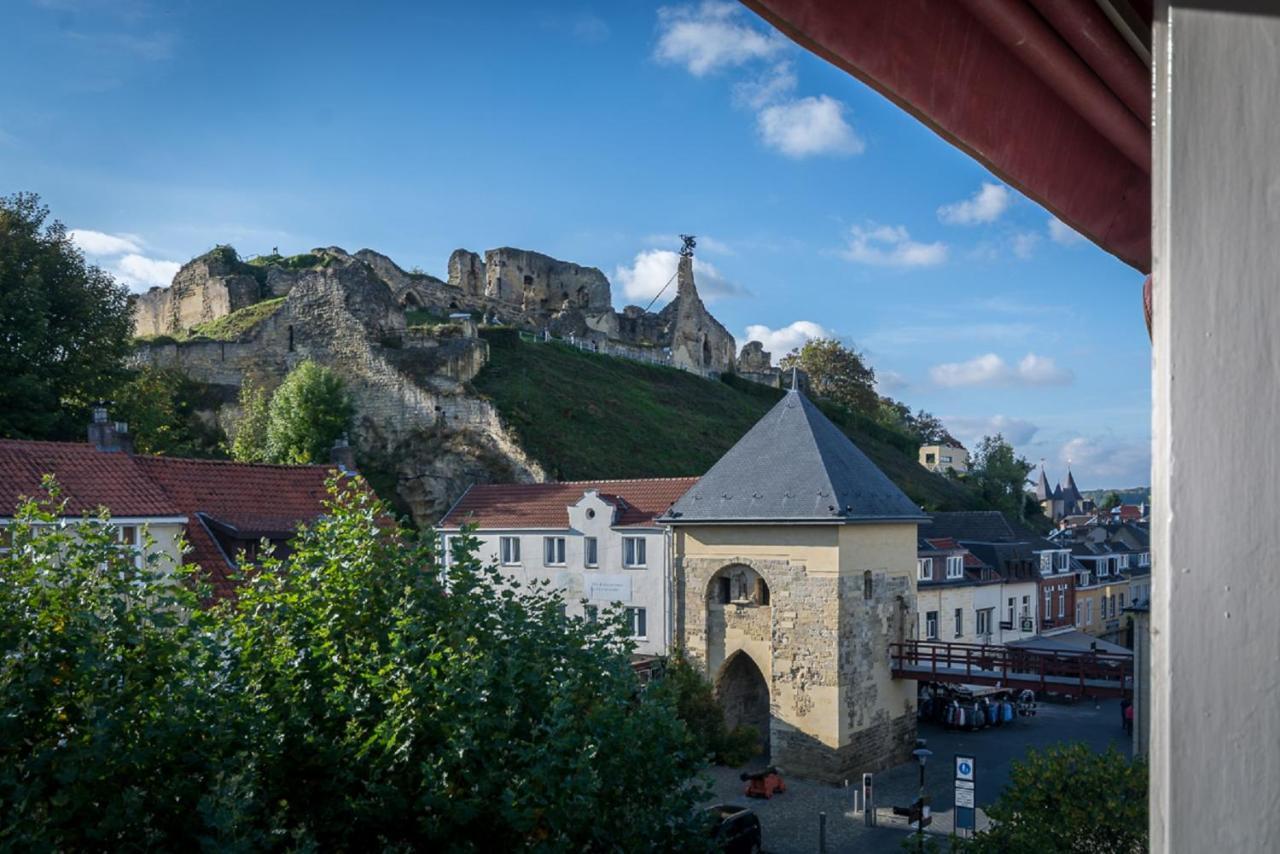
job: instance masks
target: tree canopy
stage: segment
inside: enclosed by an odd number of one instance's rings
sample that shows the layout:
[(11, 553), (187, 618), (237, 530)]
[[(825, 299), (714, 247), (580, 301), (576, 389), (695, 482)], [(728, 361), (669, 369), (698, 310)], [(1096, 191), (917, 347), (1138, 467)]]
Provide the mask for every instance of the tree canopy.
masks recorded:
[(1000, 434), (983, 438), (974, 452), (969, 478), (978, 488), (982, 497), (989, 505), (1022, 519), (1026, 512), (1025, 485), (1034, 466), (1025, 459), (1017, 456), (1011, 444)]
[(130, 372), (127, 380), (113, 393), (114, 405), (113, 413), (129, 424), (135, 449), (141, 453), (188, 457), (226, 457), (226, 437), (218, 425), (201, 417), (198, 412), (208, 392), (208, 387), (175, 369), (149, 366)]
[(334, 442), (348, 432), (354, 413), (354, 405), (340, 376), (332, 370), (308, 360), (296, 366), (272, 394), (268, 394), (262, 384), (250, 378), (242, 386), (240, 396), (241, 416), (237, 420), (231, 455), (240, 461), (301, 464), (326, 462)]
[(0, 377), (0, 437), (62, 439), (81, 436), (91, 402), (107, 398), (120, 381), (131, 342), (132, 321), (129, 291), (101, 269), (88, 265), (60, 222), (49, 219), (49, 211), (36, 194), (22, 193), (0, 198)]
[(880, 400), (875, 388), (875, 375), (862, 354), (835, 339), (819, 338), (808, 341), (782, 358), (779, 364), (784, 371), (796, 366), (808, 375), (810, 387), (814, 395), (868, 415), (874, 415)]
[(235, 599), (202, 609), (199, 589), (171, 582), (173, 569), (152, 556), (137, 564), (105, 517), (59, 527), (57, 506), (22, 507), (12, 527), (12, 550), (0, 556), (0, 847), (24, 850), (176, 849), (257, 850), (698, 850), (706, 845), (706, 827), (695, 806), (707, 795), (698, 777), (705, 751), (679, 719), (673, 692), (661, 682), (642, 687), (631, 667), (622, 617), (593, 622), (565, 616), (559, 592), (499, 583), (496, 569), (476, 561), (473, 538), (453, 537), (448, 562), (441, 560), (433, 540), (382, 524), (385, 510), (355, 478), (337, 480), (328, 513), (295, 538), (293, 552), (244, 575)]
[(1010, 780), (997, 801), (985, 811), (994, 825), (957, 849), (976, 854), (1016, 854), (1037, 851), (1071, 854), (1137, 854), (1148, 849), (1148, 768), (1141, 758), (1130, 759), (1112, 748), (1100, 754), (1079, 743), (1050, 746), (1043, 751), (1031, 751), (1025, 760), (1013, 762)]

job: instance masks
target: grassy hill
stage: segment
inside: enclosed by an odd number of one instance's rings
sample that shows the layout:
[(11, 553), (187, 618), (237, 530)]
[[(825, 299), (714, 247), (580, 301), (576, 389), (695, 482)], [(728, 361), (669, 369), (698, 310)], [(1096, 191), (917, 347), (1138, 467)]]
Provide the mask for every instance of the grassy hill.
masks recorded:
[[(727, 382), (710, 381), (687, 372), (585, 352), (560, 344), (523, 342), (510, 330), (486, 330), (491, 349), (491, 362), (472, 383), (476, 390), (490, 398), (520, 438), (524, 448), (558, 479), (577, 479), (701, 475), (781, 397), (784, 392), (730, 377)], [(969, 490), (918, 465), (910, 439), (856, 414), (826, 406), (822, 408), (850, 437), (909, 497), (931, 510), (981, 509), (981, 504)]]

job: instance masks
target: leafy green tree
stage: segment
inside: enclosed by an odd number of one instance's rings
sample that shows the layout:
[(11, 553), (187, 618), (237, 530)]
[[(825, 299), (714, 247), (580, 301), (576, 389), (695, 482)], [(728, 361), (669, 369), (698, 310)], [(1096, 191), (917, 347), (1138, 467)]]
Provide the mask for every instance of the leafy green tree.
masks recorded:
[(326, 516), (296, 537), (289, 557), (267, 560), (242, 579), (237, 598), (202, 609), (191, 586), (177, 584), (155, 559), (136, 566), (101, 519), (64, 527), (53, 524), (60, 511), (27, 506), (18, 514), (12, 551), (0, 556), (0, 848), (20, 850), (98, 850), (103, 849), (565, 851), (706, 850), (706, 826), (696, 806), (708, 793), (697, 777), (704, 755), (661, 686), (642, 686), (633, 672), (621, 614), (596, 623), (564, 616), (561, 596), (543, 586), (508, 586), (474, 558), (475, 540), (457, 536), (444, 566), (429, 535), (409, 534), (384, 523), (385, 509), (357, 479), (341, 478)]
[(326, 462), (335, 441), (348, 431), (354, 412), (353, 404), (340, 377), (333, 370), (305, 360), (294, 368), (276, 390), (271, 399), (266, 434), (266, 457), (269, 462), (302, 464)]
[(65, 439), (81, 436), (91, 402), (106, 397), (119, 384), (131, 342), (132, 321), (129, 292), (99, 268), (87, 264), (59, 221), (49, 221), (49, 211), (35, 194), (21, 193), (0, 199), (0, 378), (0, 437)]
[(1013, 448), (1000, 434), (982, 438), (975, 452), (970, 471), (970, 480), (976, 484), (982, 497), (989, 506), (1020, 518), (1025, 518), (1024, 488), (1034, 466), (1023, 458), (1017, 456)]
[(226, 456), (225, 433), (214, 423), (208, 422), (198, 414), (207, 388), (176, 369), (147, 367), (131, 372), (130, 378), (114, 392), (114, 413), (129, 424), (136, 451), (144, 453), (188, 457), (222, 457)]
[(715, 698), (710, 684), (700, 671), (690, 664), (681, 652), (677, 651), (669, 660), (660, 684), (673, 698), (678, 715), (701, 747), (703, 753), (713, 758), (716, 763), (733, 767), (740, 766), (759, 753), (760, 734), (753, 726), (741, 725), (729, 730), (726, 723), (723, 708)]
[(796, 366), (808, 375), (811, 389), (815, 395), (868, 415), (877, 413), (880, 398), (875, 389), (875, 375), (862, 354), (834, 339), (813, 339), (783, 357), (779, 364), (784, 371)]
[(268, 460), (268, 434), (270, 395), (260, 383), (251, 379), (246, 379), (241, 388), (239, 398), (241, 414), (235, 425), (231, 454), (234, 459), (243, 462), (264, 462)]
[(1043, 751), (1031, 751), (1025, 759), (1013, 763), (1009, 784), (996, 802), (985, 811), (994, 825), (958, 849), (983, 854), (1011, 854), (1036, 851), (1087, 854), (1134, 854), (1148, 850), (1148, 767), (1141, 758), (1128, 758), (1111, 747), (1102, 755), (1079, 743), (1050, 746)]
[(51, 502), (24, 505), (7, 531), (13, 549), (0, 556), (0, 850), (164, 849), (207, 830), (199, 816), (213, 794), (238, 776), (246, 716), (239, 708), (236, 686), (225, 678), (223, 647), (188, 585), (173, 584), (171, 569), (153, 556), (138, 566), (133, 555), (117, 546), (116, 531), (103, 516), (62, 528), (56, 488)]
[(1122, 505), (1123, 500), (1119, 493), (1112, 491), (1106, 495), (1100, 506), (1102, 510), (1110, 510)]

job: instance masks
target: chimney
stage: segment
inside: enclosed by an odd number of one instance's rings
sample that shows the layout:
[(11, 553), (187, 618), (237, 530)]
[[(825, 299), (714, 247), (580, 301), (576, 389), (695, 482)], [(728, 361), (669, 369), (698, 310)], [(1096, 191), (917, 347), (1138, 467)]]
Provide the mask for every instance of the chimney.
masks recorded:
[(354, 453), (354, 449), (350, 447), (348, 437), (344, 434), (336, 440), (330, 452), (330, 462), (344, 473), (353, 474), (357, 472)]
[(128, 431), (128, 424), (124, 422), (110, 422), (108, 410), (109, 403), (104, 401), (94, 402), (92, 409), (92, 420), (87, 429), (88, 440), (97, 450), (105, 452), (121, 452), (129, 454), (133, 452), (132, 439)]

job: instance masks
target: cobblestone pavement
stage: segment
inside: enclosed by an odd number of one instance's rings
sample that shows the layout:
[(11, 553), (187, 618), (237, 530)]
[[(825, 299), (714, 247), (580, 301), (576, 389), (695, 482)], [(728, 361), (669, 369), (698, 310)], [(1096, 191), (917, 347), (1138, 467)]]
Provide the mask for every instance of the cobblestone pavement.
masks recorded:
[[(862, 814), (853, 812), (854, 791), (861, 779), (850, 779), (848, 788), (784, 776), (789, 791), (767, 800), (745, 799), (738, 769), (713, 768), (714, 803), (726, 802), (750, 806), (760, 817), (765, 850), (774, 854), (809, 854), (818, 850), (819, 812), (826, 812), (827, 851), (873, 854), (877, 852), (901, 852), (906, 825), (885, 826), (893, 805), (907, 805), (918, 796), (919, 769), (913, 761), (875, 775), (876, 801), (883, 826), (866, 828)], [(921, 724), (918, 734), (935, 754), (926, 768), (926, 786), (938, 829), (951, 827), (953, 810), (953, 755), (959, 753), (976, 757), (976, 801), (979, 808), (994, 801), (1007, 782), (1012, 761), (1022, 757), (1028, 749), (1069, 741), (1083, 741), (1101, 753), (1110, 743), (1128, 753), (1130, 742), (1120, 726), (1119, 700), (1109, 700), (1096, 707), (1092, 701), (1068, 705), (1040, 704), (1037, 717), (1019, 719), (1013, 724), (971, 732), (948, 731), (939, 726)]]

